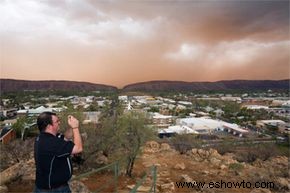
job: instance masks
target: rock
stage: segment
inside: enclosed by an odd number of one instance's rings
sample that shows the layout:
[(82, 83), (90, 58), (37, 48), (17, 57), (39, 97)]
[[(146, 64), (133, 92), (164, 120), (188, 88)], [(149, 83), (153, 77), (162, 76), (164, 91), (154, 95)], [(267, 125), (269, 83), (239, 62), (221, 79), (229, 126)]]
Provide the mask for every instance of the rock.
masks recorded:
[(79, 192), (86, 193), (90, 193), (89, 189), (80, 181), (76, 180), (72, 180), (74, 181), (70, 181), (69, 184), (70, 188), (72, 193), (81, 193)]
[(287, 179), (285, 178), (280, 177), (276, 179), (274, 184), (275, 184), (276, 187), (281, 190), (281, 189), (290, 190), (290, 179)]
[(217, 151), (217, 150), (211, 148), (209, 151), (208, 151), (211, 157), (220, 158), (221, 156)]
[(174, 166), (175, 169), (184, 170), (186, 168), (184, 163), (179, 163)]
[(260, 188), (258, 189), (254, 189), (249, 193), (270, 193), (272, 192), (268, 189), (264, 189)]
[(197, 152), (201, 158), (202, 157), (205, 155), (205, 151), (202, 149), (198, 149)]
[(184, 174), (182, 175), (181, 176), (181, 180), (185, 182), (193, 182), (192, 177), (191, 179), (188, 175)]
[(167, 167), (169, 166), (165, 163), (162, 163), (162, 166), (166, 168)]
[(238, 163), (238, 161), (233, 159), (231, 156), (226, 156), (228, 155), (222, 157), (222, 162), (227, 165), (233, 164), (234, 163)]
[[(137, 188), (137, 192), (149, 192), (151, 188), (151, 186), (141, 186), (143, 185), (140, 186)], [(127, 185), (127, 188), (131, 190), (137, 185)]]
[(157, 163), (153, 164), (157, 167), (161, 167), (161, 164)]
[(202, 174), (208, 175), (210, 172), (205, 170), (201, 172), (203, 173)]
[(220, 167), (221, 170), (223, 170), (227, 168), (228, 167), (222, 164)]
[(160, 147), (160, 150), (163, 151), (170, 151), (171, 149), (170, 145), (166, 143), (162, 143)]
[(133, 189), (135, 185), (127, 185), (127, 188), (131, 190)]
[(170, 172), (166, 170), (167, 171), (162, 171), (159, 173), (161, 177), (166, 177), (170, 176)]
[(163, 192), (169, 193), (174, 192), (175, 188), (175, 186), (173, 182), (168, 183), (164, 184), (163, 183), (160, 187), (162, 193)]
[(222, 161), (214, 157), (211, 157), (213, 158), (209, 158), (211, 159), (209, 160), (211, 164), (216, 165), (220, 165), (221, 162)]
[(7, 186), (3, 185), (1, 185), (0, 188), (0, 192), (3, 193), (7, 193), (8, 191), (8, 190)]
[(150, 141), (148, 142), (147, 142), (144, 149), (143, 150), (144, 153), (154, 153), (159, 152), (160, 145), (158, 145), (160, 144), (154, 141)]
[(197, 149), (195, 148), (191, 150), (191, 151), (193, 155), (197, 154)]
[(138, 187), (137, 191), (140, 192), (149, 192), (151, 188), (150, 186), (142, 186), (142, 185)]
[(108, 164), (108, 158), (106, 156), (102, 155), (97, 155), (96, 163), (101, 165), (102, 164)]
[(1, 178), (0, 179), (0, 185), (2, 185), (11, 181), (23, 175), (25, 169), (24, 166), (23, 168), (24, 164), (23, 162), (20, 162), (8, 168), (0, 173)]

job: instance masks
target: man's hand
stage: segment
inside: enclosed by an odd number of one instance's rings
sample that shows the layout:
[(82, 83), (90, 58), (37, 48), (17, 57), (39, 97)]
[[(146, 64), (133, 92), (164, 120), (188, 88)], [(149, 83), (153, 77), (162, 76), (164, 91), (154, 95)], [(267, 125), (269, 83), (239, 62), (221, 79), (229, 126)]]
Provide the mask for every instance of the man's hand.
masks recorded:
[(71, 115), (69, 115), (68, 118), (68, 123), (69, 125), (72, 129), (79, 128), (79, 122), (76, 118)]
[(79, 122), (76, 118), (71, 115), (69, 115), (68, 118), (68, 123), (71, 128), (72, 128), (73, 134), (73, 140), (74, 144), (75, 144), (71, 153), (71, 154), (75, 154), (79, 153), (83, 151), (82, 141), (79, 130)]

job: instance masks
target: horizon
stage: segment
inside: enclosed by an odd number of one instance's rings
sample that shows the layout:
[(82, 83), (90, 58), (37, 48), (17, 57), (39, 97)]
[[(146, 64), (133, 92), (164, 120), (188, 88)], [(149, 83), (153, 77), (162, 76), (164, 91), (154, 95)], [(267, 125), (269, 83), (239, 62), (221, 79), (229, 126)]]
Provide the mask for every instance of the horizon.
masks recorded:
[(0, 20), (3, 25), (0, 26), (1, 56), (0, 74), (2, 79), (12, 79), (38, 81), (59, 80), (82, 82), (115, 86), (121, 88), (130, 84), (153, 81), (213, 82), (228, 80), (280, 80), (289, 79), (290, 73), (289, 6), (289, 1), (285, 0), (273, 1), (200, 1), (159, 1), (155, 2), (147, 1), (139, 1), (97, 2), (88, 0), (74, 1), (44, 1), (30, 0), (26, 1), (16, 0), (0, 2), (0, 10), (3, 15)]

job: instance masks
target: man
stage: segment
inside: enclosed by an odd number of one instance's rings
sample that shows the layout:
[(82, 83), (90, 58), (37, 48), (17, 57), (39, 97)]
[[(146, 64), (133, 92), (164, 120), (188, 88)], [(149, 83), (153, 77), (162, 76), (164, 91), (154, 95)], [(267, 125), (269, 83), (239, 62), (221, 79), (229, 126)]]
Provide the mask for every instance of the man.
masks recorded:
[(36, 183), (35, 192), (49, 192), (70, 193), (71, 191), (69, 187), (68, 182), (72, 175), (72, 167), (70, 157), (73, 154), (81, 153), (83, 149), (82, 142), (79, 130), (79, 121), (74, 117), (70, 115), (68, 117), (68, 124), (72, 131), (67, 133), (72, 133), (73, 142), (69, 140), (58, 135), (60, 121), (56, 114), (51, 112), (44, 112), (39, 115), (37, 119), (37, 123), (40, 133), (38, 137), (36, 138), (34, 148), (34, 154), (36, 166)]

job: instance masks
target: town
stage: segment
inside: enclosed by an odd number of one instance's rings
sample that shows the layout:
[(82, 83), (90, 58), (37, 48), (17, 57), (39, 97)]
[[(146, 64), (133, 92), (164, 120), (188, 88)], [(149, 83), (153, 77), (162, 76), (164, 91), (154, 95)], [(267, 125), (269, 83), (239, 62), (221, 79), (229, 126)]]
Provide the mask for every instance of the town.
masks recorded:
[[(175, 155), (176, 159), (181, 155), (188, 156), (191, 151), (195, 156), (210, 155), (218, 155), (216, 159), (233, 159), (220, 157), (232, 152), (236, 161), (226, 161), (229, 165), (220, 165), (218, 169), (227, 167), (236, 172), (245, 167), (242, 163), (247, 163), (251, 164), (258, 160), (264, 161), (276, 156), (288, 156), (289, 151), (290, 107), (289, 93), (285, 91), (278, 91), (254, 92), (250, 93), (242, 92), (215, 93), (211, 92), (149, 92), (99, 91), (33, 91), (3, 93), (1, 97), (1, 150), (2, 154), (1, 159), (1, 173), (2, 177), (1, 184), (7, 184), (6, 192), (18, 191), (19, 187), (25, 187), (24, 192), (31, 191), (35, 179), (33, 161), (33, 140), (39, 133), (36, 123), (36, 119), (39, 114), (47, 111), (56, 113), (60, 117), (61, 123), (60, 128), (63, 133), (66, 128), (66, 118), (70, 113), (81, 121), (81, 133), (85, 147), (81, 156), (73, 159), (74, 166), (77, 175), (91, 173), (92, 169), (102, 167), (107, 167), (112, 164), (131, 160), (132, 167), (126, 168), (125, 173), (129, 176), (136, 175), (141, 170), (139, 160), (147, 153), (156, 152), (159, 145), (169, 153), (169, 149), (180, 153)], [(174, 168), (190, 167), (184, 165), (182, 157), (181, 164), (173, 162), (164, 153), (156, 156), (165, 156), (166, 161), (175, 164)], [(163, 191), (168, 192), (167, 185), (174, 189), (171, 182), (160, 187)], [(202, 159), (197, 160), (200, 168), (204, 168)], [(285, 187), (284, 180), (278, 182), (279, 187)], [(139, 150), (144, 144), (145, 146), (141, 155)], [(27, 160), (25, 166), (21, 166), (22, 160)], [(158, 162), (158, 158), (153, 158), (152, 163)], [(215, 168), (216, 162), (210, 161)], [(97, 178), (102, 178), (105, 176), (100, 174)], [(157, 171), (162, 174), (162, 167)], [(19, 166), (25, 169), (14, 169)], [(168, 172), (169, 168), (163, 168)], [(114, 177), (108, 177), (109, 181)], [(128, 185), (127, 189), (133, 187)], [(124, 180), (123, 184), (128, 184)], [(89, 182), (84, 183), (89, 186)]]
[(2, 96), (1, 101), (1, 109), (0, 113), (1, 121), (1, 143), (7, 143), (18, 135), (23, 139), (27, 134), (35, 132), (35, 120), (37, 115), (45, 111), (60, 113), (68, 110), (77, 112), (82, 114), (82, 123), (84, 126), (90, 124), (97, 125), (103, 112), (109, 108), (115, 108), (118, 104), (124, 112), (132, 111), (144, 112), (146, 115), (148, 125), (152, 126), (160, 138), (169, 137), (179, 134), (189, 134), (211, 136), (222, 139), (226, 136), (230, 136), (234, 138), (271, 139), (287, 141), (290, 130), (290, 101), (287, 93), (276, 93), (269, 90), (267, 92), (259, 93), (223, 94), (219, 93), (209, 94), (181, 93), (163, 93), (162, 96), (136, 93), (108, 93), (103, 94), (99, 91), (93, 92), (86, 96), (79, 96), (75, 95), (69, 96), (50, 95), (46, 96), (36, 97), (29, 95), (25, 97), (9, 96)]

